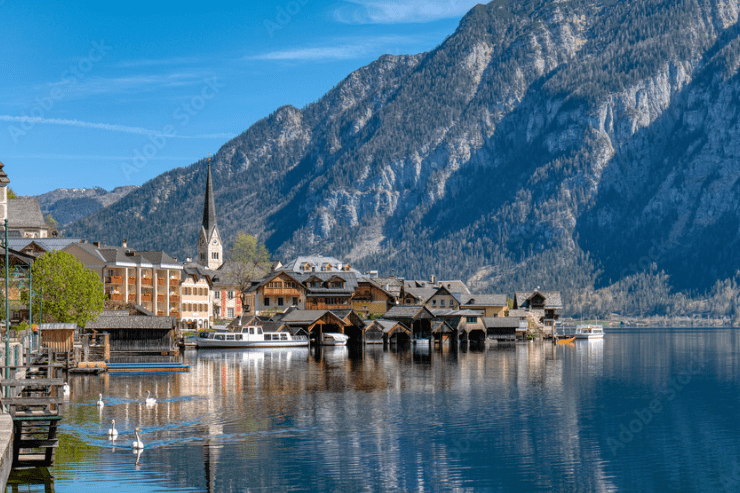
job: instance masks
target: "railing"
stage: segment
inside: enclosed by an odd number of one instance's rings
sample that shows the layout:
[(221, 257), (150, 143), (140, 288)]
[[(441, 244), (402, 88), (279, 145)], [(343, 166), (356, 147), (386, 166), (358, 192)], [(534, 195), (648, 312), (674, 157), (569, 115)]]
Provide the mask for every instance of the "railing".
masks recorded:
[(171, 311), (170, 312), (170, 316), (175, 316), (173, 317), (179, 318), (180, 316), (180, 312), (175, 310)]
[(165, 314), (165, 312), (160, 310), (161, 311), (157, 311), (157, 316), (164, 316)]
[(163, 278), (158, 278), (157, 281), (157, 285), (160, 286), (164, 286), (165, 284), (165, 279)]
[(111, 293), (110, 296), (110, 300), (115, 301), (123, 301), (123, 295), (120, 293)]
[(110, 282), (114, 284), (123, 284), (123, 277), (119, 276), (111, 276), (110, 278)]
[(170, 295), (170, 302), (179, 302), (180, 300), (180, 296), (178, 295)]
[(128, 301), (131, 302), (135, 302), (136, 300), (136, 294), (129, 294), (128, 297)]
[(165, 295), (161, 294), (158, 294), (157, 297), (157, 301), (160, 302), (164, 302), (165, 300)]
[(180, 280), (178, 279), (170, 279), (169, 281), (169, 285), (172, 286), (179, 286), (180, 282)]
[(128, 277), (128, 284), (133, 285), (137, 284), (136, 283), (136, 277)]
[(153, 283), (151, 278), (142, 278), (141, 280), (141, 284), (144, 285), (148, 286), (152, 286)]
[(141, 297), (141, 301), (144, 302), (151, 302), (152, 300), (152, 295), (150, 294), (142, 294)]

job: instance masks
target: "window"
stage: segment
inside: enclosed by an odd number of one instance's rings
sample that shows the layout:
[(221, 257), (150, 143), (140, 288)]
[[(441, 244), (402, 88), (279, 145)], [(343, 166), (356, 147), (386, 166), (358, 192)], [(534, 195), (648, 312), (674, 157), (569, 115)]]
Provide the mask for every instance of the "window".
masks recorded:
[(335, 281), (331, 283), (331, 287), (334, 288), (341, 288), (343, 287), (343, 283), (340, 281)]
[(216, 299), (220, 299), (221, 297), (221, 292), (219, 291), (215, 291), (214, 294), (214, 298)]
[(234, 309), (232, 308), (228, 308), (228, 318), (234, 318)]
[(440, 300), (440, 306), (445, 306), (445, 300), (443, 299), (444, 300)]
[(234, 291), (231, 291), (231, 290), (227, 292), (227, 295), (228, 299), (233, 299), (234, 297)]
[(435, 306), (437, 305), (437, 300), (435, 299), (433, 300), (432, 301), (432, 305)]
[(212, 259), (217, 260), (219, 259), (219, 253), (217, 252), (212, 252)]
[(477, 323), (477, 317), (467, 317), (467, 323)]
[(293, 297), (292, 301), (292, 305), (297, 306), (298, 304), (298, 299), (297, 297)]
[(267, 307), (268, 306), (270, 306), (270, 301), (269, 297), (264, 297), (264, 300), (263, 305)]
[(206, 260), (206, 256), (205, 253), (201, 253), (200, 256), (201, 261), (205, 261)]
[(282, 297), (278, 297), (277, 304), (279, 306), (283, 306), (284, 304), (284, 299)]

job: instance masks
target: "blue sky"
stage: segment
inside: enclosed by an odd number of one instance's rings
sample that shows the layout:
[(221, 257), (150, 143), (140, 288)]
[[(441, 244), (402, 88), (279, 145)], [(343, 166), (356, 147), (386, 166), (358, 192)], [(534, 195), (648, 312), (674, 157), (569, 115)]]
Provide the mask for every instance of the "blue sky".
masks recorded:
[(0, 83), (0, 156), (15, 192), (21, 195), (36, 195), (58, 188), (114, 187), (127, 184), (141, 184), (167, 170), (188, 165), (212, 152), (282, 105), (302, 107), (316, 100), (353, 71), (386, 54), (410, 54), (431, 50), (455, 30), (461, 17), (478, 2), (459, 0), (342, 0), (338, 1), (296, 0), (169, 2), (155, 1), (50, 1), (0, 0), (0, 50), (3, 62)]

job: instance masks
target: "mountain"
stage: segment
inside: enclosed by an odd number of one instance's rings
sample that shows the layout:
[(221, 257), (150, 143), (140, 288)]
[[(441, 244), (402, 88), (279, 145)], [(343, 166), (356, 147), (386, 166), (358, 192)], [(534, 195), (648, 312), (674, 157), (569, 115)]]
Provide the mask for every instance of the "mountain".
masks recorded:
[[(466, 279), (475, 290), (561, 289), (572, 305), (585, 292), (602, 313), (630, 308), (644, 313), (681, 312), (691, 296), (732, 297), (725, 314), (737, 304), (738, 242), (740, 238), (740, 139), (740, 35), (737, 3), (723, 0), (537, 1), (498, 0), (472, 8), (452, 35), (433, 51), (411, 56), (384, 56), (351, 74), (317, 102), (300, 109), (284, 106), (223, 146), (212, 161), (220, 230), (228, 242), (239, 230), (258, 235), (281, 259), (312, 251), (347, 258), (357, 266), (412, 277), (434, 275)], [(207, 163), (203, 161), (162, 174), (116, 203), (68, 227), (67, 233), (88, 238), (129, 238), (129, 242), (181, 256), (194, 254), (202, 209)]]
[(44, 216), (51, 214), (60, 226), (64, 226), (86, 217), (103, 208), (116, 202), (138, 187), (134, 186), (120, 186), (109, 192), (99, 187), (88, 189), (57, 189), (41, 195), (36, 196)]

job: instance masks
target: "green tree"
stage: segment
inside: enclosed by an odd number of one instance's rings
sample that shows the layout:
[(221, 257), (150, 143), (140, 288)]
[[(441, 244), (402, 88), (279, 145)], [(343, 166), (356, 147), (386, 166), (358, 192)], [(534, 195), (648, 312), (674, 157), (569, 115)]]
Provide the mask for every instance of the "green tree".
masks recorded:
[(257, 238), (241, 231), (238, 235), (232, 247), (230, 255), (230, 261), (228, 266), (229, 280), (238, 289), (243, 310), (246, 310), (247, 304), (247, 296), (245, 292), (251, 285), (253, 280), (263, 277), (270, 268), (270, 254), (265, 245), (258, 242)]
[(17, 196), (13, 190), (9, 187), (7, 189), (7, 198), (9, 199), (13, 199), (17, 198)]
[(44, 218), (46, 226), (49, 230), (49, 235), (52, 236), (57, 236), (58, 234), (58, 223), (53, 217), (50, 213)]
[[(47, 253), (34, 262), (32, 270), (34, 290), (39, 289), (43, 290), (43, 314), (61, 323), (75, 323), (84, 327), (88, 322), (96, 320), (103, 309), (105, 296), (103, 286), (98, 274), (88, 269), (71, 254), (61, 251)], [(27, 300), (27, 291), (25, 295)]]

